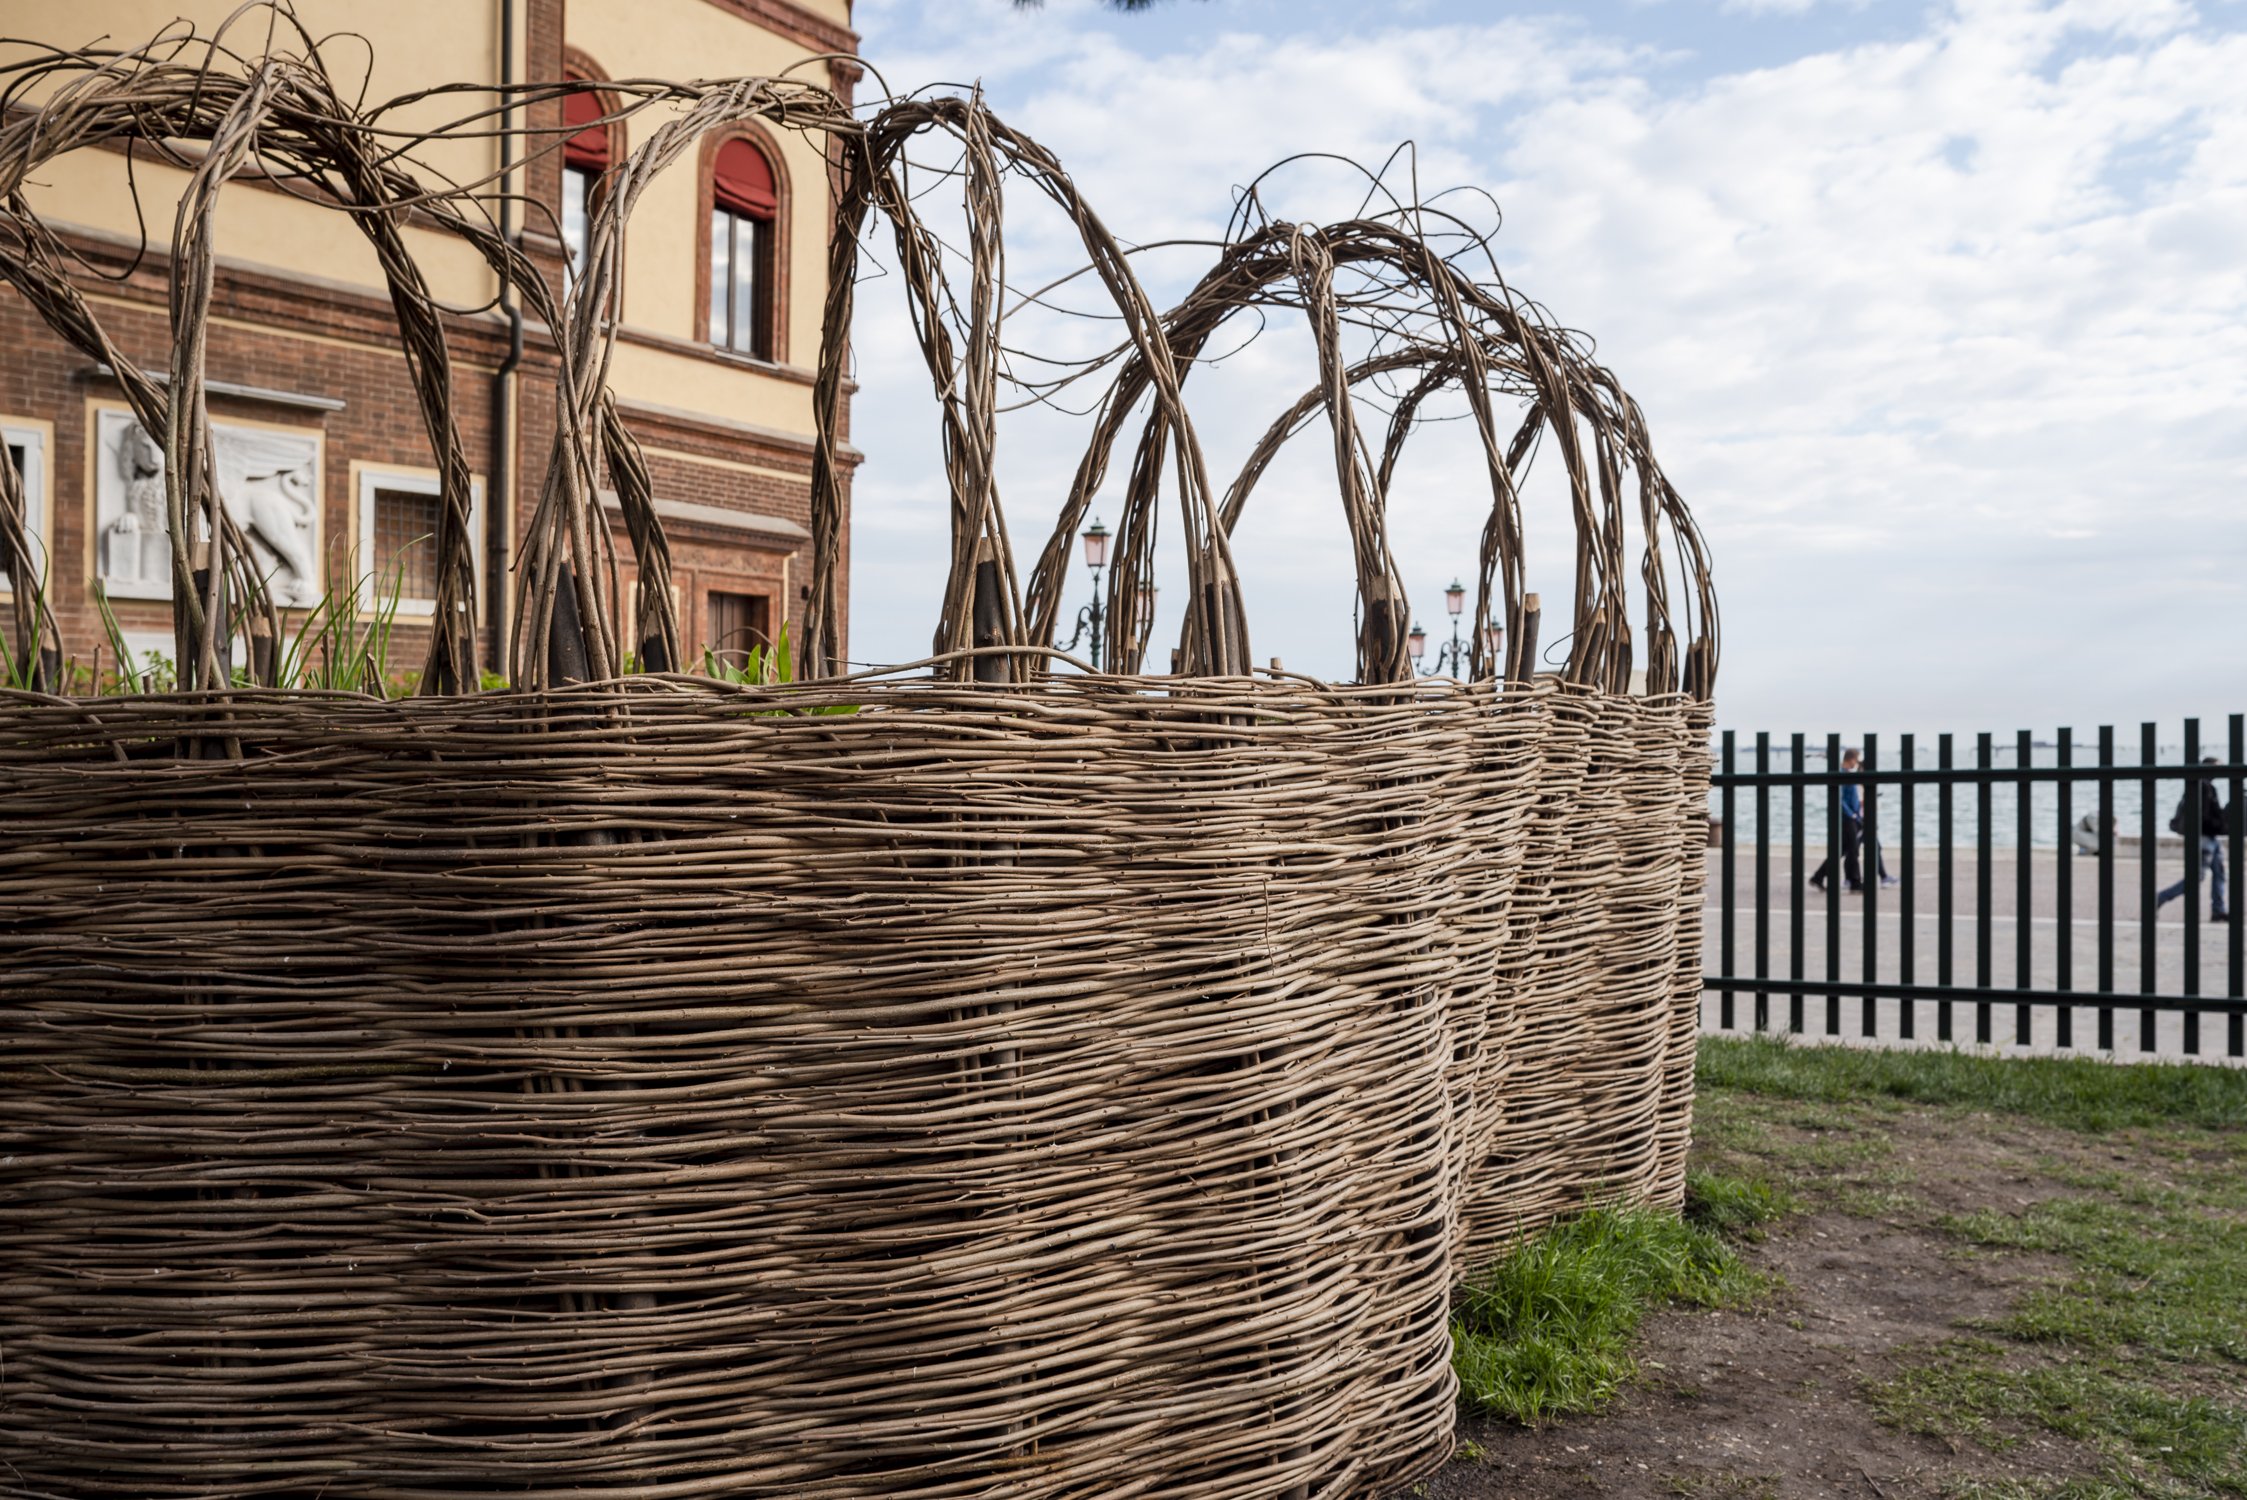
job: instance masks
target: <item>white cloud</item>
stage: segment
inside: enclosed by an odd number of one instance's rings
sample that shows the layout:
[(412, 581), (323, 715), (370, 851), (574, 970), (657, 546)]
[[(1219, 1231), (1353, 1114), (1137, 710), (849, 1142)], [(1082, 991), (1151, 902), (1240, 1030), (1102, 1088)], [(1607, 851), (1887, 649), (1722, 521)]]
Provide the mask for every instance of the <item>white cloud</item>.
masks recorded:
[[(980, 77), (1000, 114), (1056, 150), (1107, 222), (1132, 239), (1217, 233), (1238, 185), (1281, 154), (1322, 149), (1378, 163), (1401, 139), (1417, 142), (1418, 182), (1488, 187), (1506, 211), (1498, 246), (1509, 279), (1585, 330), (1647, 411), (1661, 455), (1716, 546), (1727, 613), (1726, 717), (1776, 728), (1850, 722), (1903, 728), (2237, 709), (2247, 677), (2234, 665), (2247, 588), (2247, 522), (2235, 497), (2247, 454), (2247, 282), (2238, 269), (2247, 215), (2247, 41), (2179, 5), (1971, 0), (1930, 13), (1917, 34), (1677, 84), (1656, 50), (1559, 20), (1365, 28), (1351, 34), (1252, 34), (1211, 23), (1191, 51), (1134, 52), (1131, 28), (1057, 13), (1026, 25), (1008, 7), (884, 3), (860, 7), (869, 53), (894, 82)], [(863, 294), (856, 435), (872, 455), (860, 485), (853, 632), (858, 655), (889, 659), (919, 651), (932, 623), (943, 510), (925, 377), (886, 286)], [(1339, 522), (1310, 444), (1270, 479), (1242, 536), (1259, 651), (1320, 672), (1348, 670), (1348, 583)], [(1407, 461), (1396, 498), (1399, 554), (1423, 610), (1470, 555), (1485, 495), (1461, 434), (1445, 433)], [(1278, 339), (1193, 380), (1197, 419), (1219, 477), (1311, 375), (1298, 345)], [(1033, 418), (1001, 432), (1017, 546), (1033, 552), (1075, 461), (1073, 429)], [(1055, 215), (1035, 216), (1019, 189), (1010, 200), (1010, 271), (1033, 283), (1071, 258)], [(1315, 171), (1292, 177), (1281, 207), (1302, 217), (1347, 212), (1359, 190)], [(1549, 514), (1533, 532), (1532, 587), (1566, 591), (1566, 542)], [(1150, 259), (1150, 276), (1173, 294), (1207, 254)], [(1058, 330), (1089, 351), (1095, 330)]]

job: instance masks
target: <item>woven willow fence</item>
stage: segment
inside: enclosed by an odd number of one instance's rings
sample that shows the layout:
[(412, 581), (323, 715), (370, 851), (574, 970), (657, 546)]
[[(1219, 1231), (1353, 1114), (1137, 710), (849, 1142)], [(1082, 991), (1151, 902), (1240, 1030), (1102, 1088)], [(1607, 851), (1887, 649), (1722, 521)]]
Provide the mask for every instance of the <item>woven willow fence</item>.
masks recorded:
[[(605, 85), (651, 129), (606, 184), (585, 270), (560, 306), (483, 211), (493, 184), (438, 184), (381, 109), (344, 100), (311, 45), (255, 57), (179, 40), (121, 55), (62, 54), (18, 70), (0, 150), (0, 272), (66, 341), (112, 367), (167, 460), (182, 691), (73, 699), (48, 675), (63, 646), (34, 589), (18, 588), (0, 725), (0, 1494), (148, 1496), (1381, 1496), (1442, 1460), (1454, 1417), (1446, 1310), (1457, 1279), (1520, 1232), (1596, 1198), (1677, 1202), (1690, 1111), (1707, 711), (1717, 643), (1704, 549), (1617, 384), (1422, 210), (1328, 226), (1244, 222), (1190, 296), (1165, 313), (1051, 157), (967, 98), (911, 99), (862, 116), (794, 81)], [(605, 384), (624, 227), (642, 188), (714, 129), (748, 118), (825, 139), (838, 181), (802, 683), (757, 688), (619, 666), (683, 660), (646, 471)], [(393, 702), (277, 681), (279, 619), (214, 491), (202, 364), (217, 196), (250, 164), (359, 224), (388, 275), (443, 485), (440, 601), (419, 696)], [(954, 538), (935, 655), (911, 670), (842, 675), (836, 427), (857, 260), (872, 215), (888, 223), (940, 399)], [(562, 434), (530, 519), (505, 691), (479, 693), (467, 469), (454, 423), (445, 330), (400, 232), (408, 215), (472, 245), (560, 337)], [(1073, 221), (1124, 330), (1083, 463), (1028, 579), (1018, 574), (994, 479), (1005, 180), (1033, 184)], [(1280, 445), (1323, 418), (1360, 583), (1357, 683), (1254, 671), (1229, 535)], [(113, 346), (20, 188), (59, 153), (122, 140), (169, 152), (193, 172), (173, 247), (173, 348), (161, 383)], [(1415, 678), (1386, 521), (1390, 478), (1424, 401), (1462, 391), (1488, 463), (1475, 615), (1505, 622), (1462, 681)], [(1210, 483), (1184, 395), (1195, 360), (1232, 316), (1306, 318), (1319, 369), (1224, 493)], [(1127, 431), (1135, 433), (1109, 590), (1109, 674), (1057, 670), (1050, 648), (1070, 542)], [(1537, 452), (1561, 467), (1577, 533), (1565, 668), (1539, 675), (1520, 491)], [(1192, 595), (1172, 674), (1144, 675), (1158, 512), (1175, 500)], [(953, 140), (969, 236), (949, 245), (914, 212), (908, 142)], [(618, 490), (643, 587), (624, 615), (596, 483)], [(26, 558), (22, 493), (0, 464), (0, 529)], [(1358, 424), (1365, 384), (1399, 394), (1378, 444)], [(1634, 524), (1644, 625), (1625, 621)]]

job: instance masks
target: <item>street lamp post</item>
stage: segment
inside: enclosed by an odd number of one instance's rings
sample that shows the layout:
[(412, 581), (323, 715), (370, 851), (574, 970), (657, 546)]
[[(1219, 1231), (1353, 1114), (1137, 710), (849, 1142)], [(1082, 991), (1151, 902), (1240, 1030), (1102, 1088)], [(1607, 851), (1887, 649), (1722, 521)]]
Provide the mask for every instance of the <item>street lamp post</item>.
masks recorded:
[[(1449, 675), (1464, 678), (1467, 671), (1466, 643), (1461, 634), (1460, 616), (1463, 612), (1466, 592), (1463, 584), (1456, 579), (1444, 592), (1445, 605), (1452, 622), (1452, 638), (1448, 644), (1439, 648), (1434, 664), (1423, 675)], [(1408, 647), (1416, 667), (1425, 655), (1427, 639), (1425, 629), (1416, 622), (1408, 638)]]
[[(1466, 665), (1462, 653), (1459, 622), (1464, 607), (1465, 591), (1457, 576), (1445, 592), (1445, 604), (1452, 621), (1452, 640), (1449, 648), (1451, 675), (1463, 678), (1466, 674)], [(1438, 667), (1443, 665), (1439, 655)]]
[[(1425, 669), (1423, 675), (1450, 675), (1465, 680), (1471, 664), (1468, 654), (1472, 638), (1463, 633), (1461, 618), (1465, 608), (1466, 588), (1456, 578), (1444, 592), (1446, 609), (1452, 620), (1452, 636), (1449, 643), (1439, 647), (1433, 664)], [(1503, 637), (1502, 629), (1493, 621), (1486, 621), (1481, 628), (1486, 657), (1498, 675), (1504, 675), (1497, 667), (1499, 647)], [(1425, 627), (1416, 622), (1407, 637), (1409, 654), (1417, 670), (1426, 655), (1428, 637)]]
[[(1095, 671), (1101, 670), (1105, 620), (1101, 587), (1101, 573), (1107, 562), (1110, 533), (1096, 517), (1091, 525), (1081, 534), (1085, 559), (1092, 581), (1092, 601), (1080, 610), (1072, 636), (1065, 649), (1073, 652), (1089, 631), (1090, 639), (1090, 661)], [(1151, 602), (1152, 588), (1141, 591), (1150, 598), (1144, 602)]]

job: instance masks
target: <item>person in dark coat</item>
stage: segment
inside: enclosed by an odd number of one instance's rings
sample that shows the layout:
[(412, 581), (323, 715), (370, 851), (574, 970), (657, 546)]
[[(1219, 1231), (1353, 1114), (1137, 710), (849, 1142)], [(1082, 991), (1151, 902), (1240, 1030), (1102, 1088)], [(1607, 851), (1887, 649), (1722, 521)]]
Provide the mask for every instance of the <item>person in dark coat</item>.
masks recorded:
[[(1860, 847), (1864, 828), (1861, 789), (1855, 782), (1841, 784), (1839, 791), (1841, 835), (1841, 857), (1847, 889), (1852, 892), (1862, 891), (1863, 885), (1860, 863)], [(1808, 878), (1808, 885), (1823, 891), (1829, 879), (1831, 854)], [(1842, 771), (1856, 771), (1861, 763), (1860, 752), (1853, 747), (1843, 751), (1841, 766)]]
[[(2186, 837), (2188, 852), (2197, 833), (2199, 862), (2207, 872), (2211, 921), (2229, 920), (2226, 866), (2223, 855), (2223, 836), (2228, 829), (2224, 811), (2212, 779), (2199, 781), (2197, 819), (2192, 819), (2194, 796), (2189, 788), (2172, 822), (2173, 829)], [(2164, 906), (2186, 893), (2189, 875), (2158, 893), (2157, 907)], [(2216, 765), (2216, 757), (2206, 757), (2203, 764)]]

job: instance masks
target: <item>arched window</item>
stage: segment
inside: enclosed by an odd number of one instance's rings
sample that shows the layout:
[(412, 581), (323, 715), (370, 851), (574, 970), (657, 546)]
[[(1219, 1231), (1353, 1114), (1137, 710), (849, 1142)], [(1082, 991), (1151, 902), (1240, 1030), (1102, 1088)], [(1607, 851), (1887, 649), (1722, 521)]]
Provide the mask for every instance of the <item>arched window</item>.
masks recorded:
[(772, 359), (773, 283), (778, 195), (771, 161), (750, 140), (736, 137), (721, 144), (712, 165), (707, 338), (714, 347), (763, 359)]
[[(564, 123), (578, 127), (565, 143), (561, 214), (561, 236), (568, 261), (567, 277), (573, 281), (588, 252), (589, 227), (598, 179), (613, 165), (610, 127), (597, 123), (606, 112), (600, 94), (580, 91), (564, 97)], [(573, 82), (582, 76), (572, 73)]]

